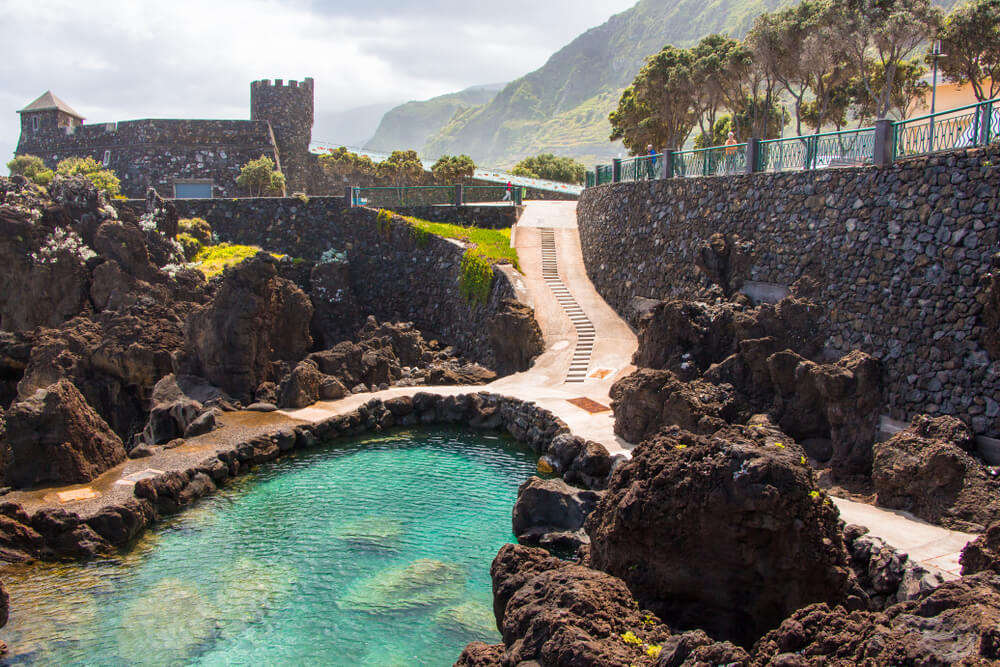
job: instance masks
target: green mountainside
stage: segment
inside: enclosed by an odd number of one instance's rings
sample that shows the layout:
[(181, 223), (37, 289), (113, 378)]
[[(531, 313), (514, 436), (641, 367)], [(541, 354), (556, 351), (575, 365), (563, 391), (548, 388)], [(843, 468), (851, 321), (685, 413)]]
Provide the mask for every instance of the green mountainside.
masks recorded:
[(486, 86), (478, 86), (461, 91), (440, 96), (424, 101), (411, 101), (393, 108), (384, 115), (374, 135), (364, 147), (369, 150), (388, 152), (399, 149), (419, 149), (423, 147), (428, 137), (434, 135), (458, 113), (487, 104), (493, 99), (504, 84), (495, 84)]
[(796, 0), (641, 0), (634, 7), (610, 18), (607, 22), (584, 33), (552, 56), (543, 67), (508, 84), (489, 104), (457, 114), (424, 144), (423, 154), (429, 158), (444, 154), (468, 153), (479, 164), (501, 167), (510, 166), (525, 156), (546, 152), (575, 157), (588, 164), (609, 159), (623, 151), (619, 144), (609, 142), (608, 114), (615, 109), (622, 89), (630, 84), (647, 57), (659, 51), (666, 44), (689, 47), (706, 35), (718, 31), (742, 38), (758, 14), (791, 4)]

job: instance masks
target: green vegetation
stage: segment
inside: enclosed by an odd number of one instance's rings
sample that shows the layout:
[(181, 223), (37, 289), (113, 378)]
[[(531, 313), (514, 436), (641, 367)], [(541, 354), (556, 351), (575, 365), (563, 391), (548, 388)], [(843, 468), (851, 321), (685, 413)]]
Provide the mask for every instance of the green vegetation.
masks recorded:
[(489, 86), (480, 88), (472, 88), (460, 92), (447, 94), (424, 101), (412, 101), (396, 107), (384, 115), (375, 134), (365, 147), (370, 150), (390, 151), (401, 146), (410, 146), (423, 147), (429, 138), (456, 116), (472, 109), (488, 103), (496, 96), (500, 86)]
[(318, 159), (321, 166), (325, 172), (344, 177), (353, 182), (366, 178), (372, 178), (376, 172), (376, 164), (367, 156), (359, 155), (350, 151), (345, 147), (340, 147), (327, 154), (320, 155)]
[(83, 175), (93, 182), (96, 187), (110, 197), (120, 198), (120, 181), (113, 171), (105, 168), (92, 157), (81, 158), (75, 157), (62, 160), (57, 165), (56, 174), (62, 176), (68, 176)]
[(423, 179), (425, 171), (420, 159), (415, 150), (394, 150), (388, 158), (376, 165), (376, 176), (387, 184), (399, 187), (419, 184)]
[(210, 245), (212, 242), (213, 234), (211, 226), (207, 221), (201, 218), (186, 218), (178, 220), (178, 232), (187, 233), (203, 245)]
[[(260, 247), (251, 245), (241, 245), (226, 243), (222, 243), (217, 245), (204, 247), (196, 254), (193, 260), (199, 270), (208, 278), (220, 275), (226, 268), (236, 265), (262, 251)], [(270, 253), (274, 257), (279, 259), (285, 255)]]
[(583, 184), (586, 170), (584, 164), (567, 157), (558, 157), (551, 153), (545, 153), (536, 156), (523, 159), (512, 169), (511, 173), (518, 176), (543, 179), (572, 184)]
[(20, 175), (33, 182), (38, 185), (45, 186), (49, 184), (54, 176), (54, 172), (46, 167), (42, 159), (36, 156), (28, 155), (18, 155), (6, 164), (9, 170), (10, 176)]
[(376, 222), (379, 235), (388, 236), (391, 230), (392, 216), (393, 216), (392, 212), (385, 209), (379, 209), (376, 216)]
[(464, 299), (471, 305), (485, 304), (488, 300), (492, 287), (494, 276), (492, 264), (484, 258), (476, 253), (475, 249), (469, 248), (464, 252), (461, 263), (459, 282), (459, 290)]
[(940, 67), (947, 79), (960, 84), (970, 83), (978, 100), (984, 101), (1000, 94), (1000, 0), (973, 0), (955, 9), (948, 17), (940, 33), (941, 51), (946, 55), (940, 59)]
[[(921, 81), (927, 67), (909, 57), (937, 31), (942, 13), (926, 0), (805, 0), (797, 5), (759, 15), (743, 42), (718, 34), (707, 36), (689, 50), (668, 45), (648, 61), (619, 99), (618, 108), (610, 114), (612, 141), (621, 139), (634, 155), (645, 153), (649, 144), (658, 150), (682, 148), (695, 126), (702, 128), (695, 145), (719, 145), (720, 132), (732, 131), (741, 142), (749, 137), (770, 138), (780, 136), (787, 117), (781, 102), (789, 100), (794, 111), (795, 135), (820, 130), (828, 123), (840, 130), (850, 115), (861, 124), (886, 117), (890, 112), (904, 119), (909, 108), (926, 94), (926, 84)], [(729, 110), (728, 116), (717, 117), (722, 110)]]
[(468, 244), (475, 246), (475, 253), (492, 263), (508, 263), (519, 269), (518, 259), (516, 250), (510, 246), (510, 229), (486, 229), (474, 227), (463, 227), (459, 225), (444, 223), (438, 223), (407, 216), (402, 216), (412, 227), (425, 232), (447, 238), (456, 239)]
[(280, 172), (275, 170), (275, 162), (262, 154), (257, 160), (251, 160), (241, 167), (241, 171), (236, 181), (238, 186), (249, 192), (250, 196), (258, 197), (267, 195), (278, 196), (283, 195), (285, 190), (285, 176)]
[(451, 185), (464, 182), (473, 176), (476, 166), (472, 159), (468, 155), (464, 155), (456, 156), (442, 155), (434, 164), (431, 169), (433, 175), (436, 182), (441, 185)]

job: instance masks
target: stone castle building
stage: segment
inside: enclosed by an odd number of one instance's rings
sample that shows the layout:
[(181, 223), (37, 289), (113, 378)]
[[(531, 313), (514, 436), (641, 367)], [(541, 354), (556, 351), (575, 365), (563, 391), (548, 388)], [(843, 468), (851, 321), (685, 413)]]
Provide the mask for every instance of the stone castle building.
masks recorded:
[(21, 120), (21, 132), (16, 155), (37, 155), (51, 168), (67, 157), (92, 157), (114, 171), (121, 181), (122, 194), (130, 198), (144, 198), (147, 188), (153, 187), (164, 197), (192, 198), (231, 197), (241, 194), (235, 183), (242, 165), (263, 155), (271, 158), (285, 175), (288, 192), (313, 190), (315, 176), (319, 171), (316, 157), (309, 153), (314, 114), (314, 83), (311, 77), (302, 81), (264, 80), (252, 82), (250, 120), (152, 119), (84, 124), (84, 118), (49, 91), (18, 112)]

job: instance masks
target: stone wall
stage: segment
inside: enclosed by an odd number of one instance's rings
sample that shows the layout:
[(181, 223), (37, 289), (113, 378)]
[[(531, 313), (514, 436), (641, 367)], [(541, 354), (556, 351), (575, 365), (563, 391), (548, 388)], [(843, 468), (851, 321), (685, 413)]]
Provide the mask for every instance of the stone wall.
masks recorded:
[(266, 121), (226, 120), (195, 120), (149, 119), (78, 126), (74, 128), (45, 128), (37, 132), (22, 133), (17, 154), (31, 154), (42, 158), (51, 169), (60, 161), (69, 157), (92, 157), (100, 163), (108, 153), (107, 166), (120, 178), (123, 196), (139, 198), (144, 197), (147, 189), (153, 186), (163, 197), (173, 197), (175, 181), (209, 181), (215, 184), (215, 196), (231, 197), (239, 193), (235, 182), (242, 164), (265, 155), (277, 162), (278, 157), (270, 127)]
[(580, 236), (589, 277), (611, 306), (628, 318), (632, 297), (690, 298), (708, 283), (694, 263), (700, 246), (715, 232), (737, 235), (751, 245), (749, 268), (740, 279), (789, 286), (807, 275), (819, 284), (812, 298), (827, 309), (821, 334), (831, 356), (860, 349), (882, 359), (888, 400), (887, 413), (902, 421), (919, 412), (955, 415), (969, 423), (977, 434), (996, 437), (1000, 432), (1000, 359), (992, 358), (984, 347), (983, 305), (987, 299), (984, 281), (997, 246), (1000, 223), (1000, 147), (995, 146), (900, 162), (887, 168), (855, 168), (810, 172), (666, 180), (608, 185), (586, 190), (578, 208)]
[(459, 293), (458, 282), (463, 249), (458, 243), (434, 236), (418, 239), (403, 220), (396, 218), (387, 228), (376, 221), (377, 211), (364, 208), (345, 209), (343, 197), (311, 197), (307, 199), (289, 197), (222, 200), (178, 200), (174, 202), (181, 218), (198, 217), (206, 219), (222, 241), (256, 245), (271, 251), (316, 261), (329, 248), (346, 252), (350, 266), (352, 287), (359, 310), (382, 321), (413, 321), (428, 339), (438, 336), (442, 342), (453, 345), (467, 357), (491, 367), (495, 364), (485, 322), (499, 311), (503, 298), (516, 298), (511, 282), (503, 271), (495, 270), (496, 280), (488, 303), (482, 306), (470, 306)]
[(460, 207), (446, 206), (416, 206), (396, 208), (392, 210), (401, 215), (416, 217), (429, 221), (492, 229), (502, 229), (511, 227), (516, 223), (523, 211), (523, 207), (507, 206), (464, 206)]

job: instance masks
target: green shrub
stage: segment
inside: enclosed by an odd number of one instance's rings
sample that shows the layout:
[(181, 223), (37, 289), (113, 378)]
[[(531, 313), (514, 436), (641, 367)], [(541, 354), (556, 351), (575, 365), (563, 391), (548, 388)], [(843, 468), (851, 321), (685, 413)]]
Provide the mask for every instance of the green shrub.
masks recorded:
[(202, 245), (211, 245), (213, 233), (210, 224), (205, 220), (201, 218), (188, 218), (178, 220), (178, 228), (179, 232), (185, 233), (197, 240)]
[(188, 232), (179, 232), (176, 238), (181, 245), (185, 259), (189, 262), (193, 261), (203, 247), (203, 243)]
[[(203, 247), (193, 259), (198, 264), (197, 268), (208, 278), (221, 274), (226, 268), (236, 265), (260, 252), (261, 248), (257, 246), (222, 243), (214, 246)], [(274, 257), (279, 259), (285, 255), (270, 253)]]
[(72, 156), (57, 163), (56, 174), (63, 176), (83, 175), (93, 182), (98, 189), (104, 191), (109, 197), (120, 198), (120, 181), (112, 170), (106, 169), (92, 157), (81, 158)]
[(30, 155), (20, 155), (9, 161), (6, 165), (10, 171), (10, 176), (19, 175), (23, 176), (38, 185), (45, 186), (49, 184), (54, 176), (54, 172), (46, 167), (42, 159), (36, 156)]
[(393, 215), (391, 211), (384, 209), (379, 209), (376, 218), (377, 225), (379, 233), (388, 237), (391, 229), (392, 217)]
[(494, 276), (493, 268), (490, 262), (479, 254), (475, 248), (469, 248), (464, 253), (461, 262), (459, 285), (460, 292), (464, 299), (471, 305), (485, 304), (489, 297), (492, 287)]
[(410, 233), (411, 239), (417, 247), (424, 248), (429, 244), (431, 233), (427, 230), (423, 229), (415, 225), (410, 225)]

